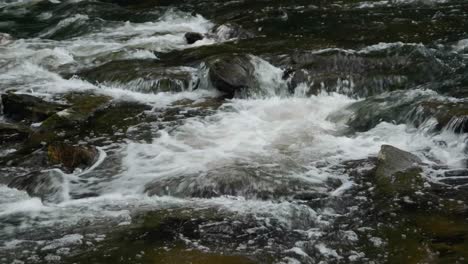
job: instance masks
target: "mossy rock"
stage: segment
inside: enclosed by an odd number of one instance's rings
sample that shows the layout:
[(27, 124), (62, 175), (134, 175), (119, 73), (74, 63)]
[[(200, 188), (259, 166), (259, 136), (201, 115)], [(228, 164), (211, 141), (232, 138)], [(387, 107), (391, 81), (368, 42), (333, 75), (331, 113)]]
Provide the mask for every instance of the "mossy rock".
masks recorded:
[(126, 133), (127, 129), (132, 126), (145, 122), (151, 121), (150, 117), (143, 112), (151, 110), (151, 106), (135, 102), (114, 102), (106, 108), (98, 111), (89, 119), (84, 130), (85, 133), (92, 133), (96, 136), (103, 135), (115, 135), (116, 132)]
[(28, 147), (33, 148), (45, 143), (49, 143), (66, 139), (79, 134), (81, 126), (99, 110), (107, 107), (111, 100), (111, 97), (102, 95), (96, 95), (88, 93), (70, 93), (64, 97), (73, 105), (66, 109), (56, 113), (45, 120), (37, 130), (33, 132), (27, 143)]
[(383, 145), (380, 152), (379, 152), (377, 165), (375, 169), (375, 179), (377, 187), (382, 194), (389, 195), (412, 195), (414, 192), (423, 188), (424, 182), (421, 174), (422, 170), (420, 166), (422, 162), (417, 156), (389, 145)]
[(91, 166), (97, 158), (98, 152), (96, 148), (88, 146), (75, 146), (63, 143), (53, 143), (48, 145), (48, 156), (50, 164), (59, 164), (66, 168), (67, 170), (72, 171), (77, 168), (83, 168)]

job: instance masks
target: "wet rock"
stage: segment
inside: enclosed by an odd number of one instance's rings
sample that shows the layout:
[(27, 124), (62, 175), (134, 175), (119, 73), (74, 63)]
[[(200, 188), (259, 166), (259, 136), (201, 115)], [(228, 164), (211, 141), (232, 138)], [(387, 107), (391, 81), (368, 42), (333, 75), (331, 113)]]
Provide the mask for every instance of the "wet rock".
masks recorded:
[(255, 34), (245, 29), (241, 26), (237, 24), (233, 23), (229, 23), (218, 26), (214, 31), (215, 33), (218, 37), (219, 38), (223, 40), (238, 39), (246, 39), (255, 37)]
[(251, 88), (255, 79), (254, 74), (255, 69), (248, 55), (235, 55), (233, 56), (223, 56), (210, 60), (207, 64), (209, 68), (209, 79), (211, 83), (215, 88), (224, 93), (229, 97), (233, 97), (244, 90)]
[(56, 113), (64, 109), (67, 106), (64, 105), (46, 101), (40, 98), (31, 95), (25, 94), (6, 93), (1, 96), (2, 100), (3, 108), (3, 112), (5, 116), (13, 120), (18, 121), (25, 120), (29, 122), (38, 122), (42, 121)]
[[(132, 101), (112, 102), (108, 107), (96, 111), (94, 115), (87, 120), (86, 124), (82, 126), (80, 134), (84, 135), (88, 135), (91, 137), (102, 137), (106, 140), (110, 140), (115, 141), (130, 137), (135, 138), (146, 138), (148, 134), (151, 134), (151, 127), (149, 124), (156, 119), (151, 113), (147, 113), (152, 107), (148, 105)], [(148, 127), (143, 125), (148, 124)]]
[(77, 168), (81, 168), (90, 167), (97, 160), (98, 151), (95, 147), (89, 146), (75, 146), (63, 143), (53, 143), (48, 146), (48, 159), (51, 164), (59, 164), (61, 165), (70, 171), (72, 171)]
[(116, 86), (123, 85), (130, 87), (134, 90), (139, 92), (146, 93), (173, 92), (178, 92), (196, 89), (199, 81), (194, 73), (195, 68), (183, 67), (166, 67), (152, 60), (122, 60), (118, 61), (114, 61), (89, 69), (79, 72), (77, 75), (91, 82), (108, 84)]
[(226, 195), (231, 196), (240, 196), (248, 198), (267, 199), (292, 196), (298, 193), (304, 193), (312, 190), (315, 192), (326, 189), (324, 186), (308, 183), (299, 179), (284, 179), (271, 177), (268, 173), (255, 171), (245, 168), (233, 166), (226, 166), (226, 167), (215, 169), (205, 173), (199, 174), (191, 174), (178, 177), (174, 177), (166, 178), (162, 177), (153, 181), (145, 186), (145, 192), (152, 196), (156, 195), (160, 196), (167, 195), (178, 197), (197, 197), (206, 198), (217, 197)]
[(198, 41), (203, 39), (205, 37), (201, 34), (196, 32), (187, 32), (184, 36), (188, 44), (193, 44)]
[(5, 123), (0, 123), (0, 143), (10, 143), (14, 141), (22, 141), (26, 139), (30, 133), (32, 131), (27, 127), (19, 124)]
[(14, 41), (14, 39), (10, 34), (4, 33), (0, 33), (0, 46), (9, 44), (10, 43)]
[(379, 152), (377, 165), (375, 169), (375, 176), (376, 184), (383, 194), (411, 194), (415, 191), (422, 188), (424, 182), (421, 175), (422, 170), (420, 166), (422, 162), (417, 156), (389, 145), (382, 145), (380, 152)]
[[(450, 105), (458, 105), (446, 102), (439, 102), (436, 97), (435, 93), (420, 90), (414, 91), (406, 90), (408, 91), (395, 91), (370, 97), (352, 104), (344, 109), (330, 115), (328, 118), (333, 121), (342, 123), (347, 125), (350, 130), (360, 132), (367, 131), (384, 122), (398, 124), (411, 124), (418, 128), (423, 127), (435, 132), (450, 127), (453, 132), (460, 132), (464, 131), (465, 122), (461, 122), (465, 116), (466, 107), (462, 102), (457, 106), (450, 107)], [(432, 118), (436, 120), (435, 125), (432, 121)]]
[(411, 89), (419, 85), (429, 84), (441, 80), (447, 75), (453, 73), (453, 68), (460, 67), (459, 58), (453, 58), (452, 61), (457, 61), (456, 65), (445, 65), (441, 64), (438, 56), (445, 56), (426, 48), (412, 45), (397, 44), (385, 46), (380, 46), (359, 50), (326, 49), (318, 52), (310, 51), (295, 52), (283, 59), (283, 64), (294, 69), (291, 86), (296, 88), (299, 84), (304, 83), (311, 87), (310, 94), (316, 94), (321, 91), (332, 92), (338, 92), (352, 96), (367, 97), (389, 91)]
[[(225, 228), (227, 232), (233, 229), (231, 221), (226, 221), (229, 214), (216, 210), (201, 208), (196, 209), (188, 208), (172, 208), (138, 213), (132, 216), (132, 222), (127, 226), (115, 226), (108, 232), (103, 240), (93, 244), (93, 250), (74, 250), (72, 254), (66, 257), (66, 263), (79, 263), (83, 262), (102, 263), (120, 263), (123, 258), (125, 262), (138, 263), (152, 263), (156, 260), (160, 263), (221, 263), (232, 264), (243, 263), (248, 264), (256, 262), (247, 257), (236, 255), (226, 251), (222, 253), (211, 252), (201, 252), (180, 242), (181, 236), (184, 241), (197, 240), (199, 245), (205, 245), (211, 241), (215, 242), (214, 232), (218, 231), (219, 238), (223, 239), (219, 229)], [(225, 237), (233, 237), (230, 232)], [(205, 229), (214, 229), (211, 233)], [(230, 243), (234, 239), (230, 238)]]
[(30, 137), (28, 143), (31, 147), (39, 145), (43, 143), (48, 143), (53, 142), (59, 139), (64, 139), (76, 135), (80, 132), (80, 127), (93, 116), (98, 110), (106, 108), (109, 104), (112, 98), (108, 96), (83, 93), (72, 93), (65, 96), (65, 97), (72, 105), (72, 106), (53, 115), (44, 121), (43, 121), (41, 125)]
[(64, 193), (64, 189), (65, 181), (63, 174), (58, 170), (50, 170), (44, 171), (33, 172), (24, 176), (20, 176), (12, 180), (8, 185), (11, 188), (15, 188), (19, 190), (23, 190), (27, 192), (30, 196), (34, 197), (38, 197), (45, 202), (57, 203), (63, 201), (67, 194)]
[(435, 117), (437, 123), (435, 129), (438, 130), (446, 129), (456, 133), (468, 133), (468, 105), (464, 102), (440, 102), (433, 100), (435, 101), (428, 101), (422, 102), (417, 110), (419, 115)]

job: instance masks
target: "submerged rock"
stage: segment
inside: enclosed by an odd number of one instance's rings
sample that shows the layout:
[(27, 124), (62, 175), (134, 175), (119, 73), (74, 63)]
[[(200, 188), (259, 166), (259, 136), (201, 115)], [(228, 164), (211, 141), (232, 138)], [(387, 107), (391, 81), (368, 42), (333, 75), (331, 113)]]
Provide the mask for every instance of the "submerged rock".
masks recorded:
[(196, 69), (188, 67), (167, 67), (160, 61), (156, 62), (151, 59), (127, 60), (114, 61), (89, 69), (81, 71), (77, 75), (91, 82), (108, 84), (114, 86), (120, 86), (131, 87), (132, 90), (144, 93), (177, 92), (196, 89), (199, 81), (195, 73)]
[(211, 83), (215, 88), (224, 93), (229, 97), (232, 97), (243, 90), (251, 88), (255, 79), (254, 74), (255, 68), (251, 61), (249, 55), (236, 55), (234, 56), (226, 56), (220, 57), (210, 60), (207, 64), (209, 68), (209, 79)]
[(46, 101), (40, 98), (31, 95), (25, 94), (6, 93), (1, 96), (2, 100), (3, 108), (3, 112), (5, 116), (11, 119), (16, 121), (20, 121), (25, 120), (29, 122), (38, 122), (42, 121), (56, 113), (66, 108), (66, 106), (64, 105)]
[(47, 171), (41, 171), (33, 172), (29, 174), (22, 176), (17, 177), (11, 181), (8, 185), (8, 187), (26, 191), (30, 196), (34, 197), (38, 197), (42, 200), (46, 202), (57, 203), (63, 201), (66, 197), (64, 185), (65, 185), (65, 180), (63, 174), (58, 170), (49, 170)]
[(193, 44), (198, 41), (203, 39), (204, 37), (201, 33), (193, 32), (187, 32), (184, 36), (188, 44)]
[(422, 161), (417, 156), (389, 145), (382, 145), (381, 149), (378, 156), (378, 162), (375, 171), (375, 178), (378, 188), (385, 194), (411, 194), (415, 191), (422, 188), (424, 182), (421, 175), (422, 171), (421, 167)]
[(293, 196), (299, 193), (318, 192), (326, 190), (327, 186), (324, 184), (315, 184), (299, 179), (293, 179), (278, 177), (272, 177), (271, 174), (264, 171), (258, 171), (243, 167), (239, 164), (238, 166), (228, 166), (208, 171), (203, 173), (189, 174), (178, 177), (161, 177), (145, 185), (145, 192), (151, 196), (155, 195), (160, 196), (168, 195), (178, 197), (196, 197), (207, 198), (225, 196), (241, 196), (247, 198), (268, 199)]
[(83, 168), (91, 166), (97, 158), (98, 152), (95, 147), (87, 146), (75, 146), (63, 143), (55, 143), (48, 146), (48, 156), (50, 164), (60, 164), (70, 171), (72, 171), (77, 168)]

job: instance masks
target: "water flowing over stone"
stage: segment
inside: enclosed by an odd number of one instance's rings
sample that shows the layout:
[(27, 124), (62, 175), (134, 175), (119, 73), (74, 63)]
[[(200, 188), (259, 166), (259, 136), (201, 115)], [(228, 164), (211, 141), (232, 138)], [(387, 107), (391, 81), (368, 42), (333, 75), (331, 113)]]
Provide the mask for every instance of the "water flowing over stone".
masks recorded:
[(305, 263), (464, 263), (468, 257), (468, 226), (466, 222), (468, 198), (468, 34), (468, 4), (464, 0), (320, 1), (302, 0), (224, 1), (180, 0), (9, 0), (0, 2), (0, 264), (21, 263)]

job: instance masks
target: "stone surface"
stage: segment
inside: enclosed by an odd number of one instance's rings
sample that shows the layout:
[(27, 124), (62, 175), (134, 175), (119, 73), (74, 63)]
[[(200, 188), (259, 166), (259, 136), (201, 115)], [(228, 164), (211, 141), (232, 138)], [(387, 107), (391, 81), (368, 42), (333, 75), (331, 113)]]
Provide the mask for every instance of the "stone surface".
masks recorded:
[(380, 152), (379, 152), (377, 165), (375, 171), (375, 178), (377, 185), (382, 192), (388, 194), (411, 194), (422, 187), (424, 182), (421, 175), (422, 170), (420, 166), (422, 162), (417, 156), (389, 145), (382, 145)]
[(219, 57), (209, 60), (207, 64), (209, 68), (209, 79), (214, 87), (225, 94), (229, 97), (232, 97), (243, 90), (251, 87), (254, 80), (253, 74), (255, 69), (248, 55), (236, 55), (234, 56), (225, 56)]

